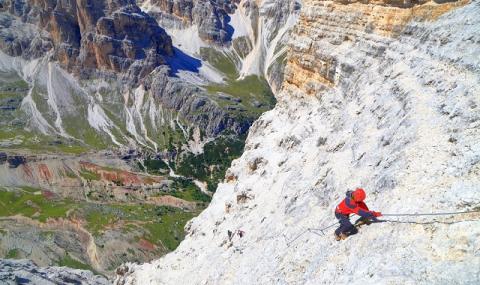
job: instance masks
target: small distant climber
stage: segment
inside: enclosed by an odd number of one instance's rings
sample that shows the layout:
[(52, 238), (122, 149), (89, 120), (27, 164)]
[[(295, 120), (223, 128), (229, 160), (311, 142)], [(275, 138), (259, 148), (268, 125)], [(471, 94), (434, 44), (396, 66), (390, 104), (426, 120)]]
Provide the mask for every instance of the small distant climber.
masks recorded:
[(237, 230), (237, 232), (236, 232), (240, 238), (244, 238), (243, 237), (245, 234), (246, 233), (242, 230)]
[[(337, 241), (346, 239), (350, 235), (356, 234), (358, 231), (356, 227), (357, 226), (365, 224), (370, 224), (371, 220), (376, 221), (378, 216), (379, 217), (383, 215), (380, 212), (370, 211), (367, 206), (363, 201), (365, 200), (366, 196), (364, 189), (358, 188), (354, 191), (347, 191), (345, 199), (336, 207), (335, 212), (335, 217), (340, 221), (340, 226), (336, 229), (335, 233), (335, 237)], [(354, 213), (361, 217), (355, 223), (356, 226), (352, 225), (349, 219), (349, 215)]]

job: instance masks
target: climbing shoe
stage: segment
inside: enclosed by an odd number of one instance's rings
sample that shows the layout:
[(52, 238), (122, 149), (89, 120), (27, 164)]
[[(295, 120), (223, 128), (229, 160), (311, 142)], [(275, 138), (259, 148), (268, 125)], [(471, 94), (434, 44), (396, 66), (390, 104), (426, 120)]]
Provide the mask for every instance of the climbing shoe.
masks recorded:
[(337, 235), (335, 232), (334, 236), (335, 234), (335, 239), (336, 241), (345, 240), (347, 237), (348, 236), (344, 233), (339, 234), (341, 235)]
[(354, 226), (357, 228), (359, 228), (364, 225), (370, 225), (372, 222), (370, 220), (366, 219), (361, 219), (357, 220)]

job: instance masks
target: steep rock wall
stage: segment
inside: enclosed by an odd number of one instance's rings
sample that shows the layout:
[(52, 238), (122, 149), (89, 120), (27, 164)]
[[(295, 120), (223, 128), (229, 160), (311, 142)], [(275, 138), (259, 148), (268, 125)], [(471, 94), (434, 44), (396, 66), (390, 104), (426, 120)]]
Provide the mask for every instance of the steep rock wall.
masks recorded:
[(0, 37), (0, 47), (11, 56), (21, 56), (38, 55), (38, 49), (44, 50), (48, 47), (52, 48), (53, 56), (66, 67), (78, 73), (85, 72), (89, 69), (104, 69), (116, 71), (126, 71), (137, 60), (147, 59), (144, 64), (151, 63), (150, 71), (165, 61), (161, 55), (172, 55), (173, 51), (170, 38), (152, 17), (141, 11), (134, 1), (75, 1), (67, 0), (59, 1), (37, 0), (35, 1), (6, 1), (0, 9), (0, 11), (10, 12), (2, 15), (2, 24), (6, 29), (16, 25), (15, 21), (21, 20), (26, 23), (33, 24), (41, 30), (49, 33), (49, 35), (36, 35), (32, 38), (28, 38), (26, 34), (13, 37), (8, 35)]
[(234, 3), (239, 0), (216, 0), (212, 1), (200, 0), (148, 0), (141, 1), (144, 7), (153, 7), (153, 9), (149, 9), (160, 21), (168, 26), (189, 25), (199, 25), (199, 36), (205, 41), (218, 44), (222, 44), (231, 40), (231, 30), (228, 25), (229, 18), (228, 14), (232, 13), (235, 9)]
[[(478, 214), (437, 218), (403, 218), (362, 228), (359, 234), (339, 243), (333, 239), (333, 227), (324, 235), (305, 230), (334, 224), (333, 209), (347, 190), (361, 185), (368, 191), (367, 204), (373, 209), (388, 213), (439, 212), (477, 209), (480, 202), (479, 94), (480, 71), (479, 2), (475, 1), (463, 7), (464, 2), (440, 4), (429, 2), (408, 7), (394, 7), (381, 1), (381, 5), (311, 0), (304, 3), (302, 17), (292, 40), (286, 83), (275, 109), (264, 114), (251, 128), (244, 155), (233, 163), (224, 183), (220, 185), (209, 208), (187, 226), (188, 236), (176, 251), (159, 260), (143, 265), (128, 264), (118, 270), (117, 284), (430, 284), (477, 284), (480, 273)], [(386, 11), (407, 17), (394, 17), (395, 25), (376, 20), (376, 16), (387, 17)], [(429, 13), (413, 18), (412, 13), (423, 9)]]

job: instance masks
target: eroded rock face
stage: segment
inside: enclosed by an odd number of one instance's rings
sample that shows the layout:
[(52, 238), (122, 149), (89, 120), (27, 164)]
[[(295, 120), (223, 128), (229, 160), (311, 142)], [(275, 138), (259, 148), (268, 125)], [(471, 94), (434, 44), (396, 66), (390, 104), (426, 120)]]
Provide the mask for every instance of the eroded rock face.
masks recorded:
[(12, 23), (19, 18), (22, 22), (28, 22), (49, 33), (30, 39), (17, 40), (13, 37), (2, 37), (1, 45), (6, 52), (14, 56), (23, 55), (23, 51), (31, 50), (30, 41), (37, 46), (43, 43), (40, 47), (32, 48), (36, 50), (41, 49), (39, 54), (43, 54), (48, 47), (52, 48), (54, 57), (70, 70), (74, 70), (78, 72), (90, 69), (103, 69), (121, 72), (126, 71), (136, 60), (142, 60), (150, 66), (150, 70), (165, 62), (162, 55), (172, 55), (173, 51), (170, 37), (165, 32), (152, 17), (140, 10), (133, 0), (100, 1), (74, 0), (53, 1), (49, 0), (33, 0), (28, 2), (16, 1), (7, 1), (1, 9), (16, 17), (2, 16)]
[[(285, 80), (287, 84), (293, 85), (311, 94), (339, 83), (341, 74), (352, 74), (355, 68), (344, 60), (340, 63), (334, 50), (345, 43), (350, 43), (352, 50), (356, 44), (363, 49), (369, 49), (368, 54), (372, 56), (382, 56), (390, 43), (403, 32), (407, 24), (413, 20), (420, 21), (434, 20), (443, 14), (457, 7), (464, 5), (469, 1), (453, 1), (439, 5), (433, 1), (392, 1), (388, 0), (363, 2), (357, 1), (337, 1), (317, 1), (315, 6), (310, 6), (311, 9), (303, 12), (294, 30), (294, 36), (290, 41), (290, 50), (285, 75)], [(307, 5), (313, 1), (306, 1)]]
[(253, 118), (237, 118), (222, 109), (207, 96), (199, 91), (198, 87), (189, 86), (180, 80), (174, 79), (168, 77), (168, 70), (165, 68), (159, 68), (145, 79), (146, 88), (151, 90), (153, 96), (165, 107), (176, 111), (184, 118), (200, 127), (206, 134), (216, 136), (226, 129), (239, 134), (245, 133), (249, 128), (253, 122)]
[(160, 10), (153, 10), (154, 13), (160, 13), (159, 17), (166, 16), (173, 16), (173, 22), (175, 20), (187, 25), (198, 25), (199, 29), (199, 36), (205, 41), (213, 43), (222, 44), (231, 41), (232, 28), (228, 24), (230, 19), (228, 14), (233, 13), (235, 9), (235, 2), (239, 2), (239, 0), (215, 0), (213, 1), (205, 0), (148, 0), (143, 2), (156, 7)]

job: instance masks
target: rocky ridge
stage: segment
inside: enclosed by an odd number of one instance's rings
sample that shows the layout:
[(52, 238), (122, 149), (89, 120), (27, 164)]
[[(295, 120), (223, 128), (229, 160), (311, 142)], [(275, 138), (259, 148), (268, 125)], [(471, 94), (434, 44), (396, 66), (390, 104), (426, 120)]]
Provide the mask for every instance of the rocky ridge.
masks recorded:
[[(44, 52), (38, 50), (34, 52), (23, 52), (24, 58), (10, 56), (0, 51), (0, 69), (4, 77), (1, 84), (23, 87), (5, 91), (8, 97), (0, 101), (5, 114), (0, 122), (11, 135), (1, 143), (6, 147), (17, 147), (21, 145), (31, 145), (33, 137), (41, 137), (50, 148), (60, 145), (71, 143), (103, 149), (109, 142), (118, 147), (143, 147), (163, 150), (168, 143), (166, 133), (175, 135), (177, 141), (188, 141), (193, 129), (200, 128), (205, 138), (215, 137), (227, 128), (236, 133), (243, 133), (247, 130), (254, 118), (246, 116), (239, 118), (218, 105), (207, 93), (198, 87), (178, 78), (172, 77), (172, 70), (166, 65), (157, 66), (157, 62), (153, 61), (153, 65), (146, 64), (149, 58), (135, 61), (125, 72), (117, 73), (107, 70), (93, 69), (94, 78), (82, 80), (66, 71), (61, 64), (51, 61), (47, 53), (35, 59), (27, 59), (31, 55)], [(16, 20), (16, 25), (7, 25), (2, 34), (7, 38), (11, 35), (20, 34), (25, 30), (31, 29), (31, 35), (43, 33), (35, 26), (27, 23), (23, 24)], [(89, 73), (87, 68), (80, 71)]]
[[(12, 98), (8, 98), (8, 114), (0, 121), (12, 135), (1, 144), (9, 147), (31, 144), (29, 136), (38, 134), (45, 136), (58, 135), (61, 139), (47, 142), (48, 145), (77, 143), (100, 149), (111, 143), (119, 147), (145, 147), (153, 150), (164, 149), (167, 139), (165, 133), (182, 133), (187, 142), (196, 128), (203, 134), (203, 138), (212, 139), (227, 129), (243, 135), (260, 112), (271, 107), (272, 96), (261, 89), (235, 96), (209, 90), (210, 84), (238, 76), (242, 79), (253, 74), (265, 77), (273, 89), (279, 89), (283, 77), (285, 42), (289, 30), (295, 21), (299, 6), (295, 0), (267, 2), (234, 1), (162, 2), (142, 2), (142, 9), (155, 16), (154, 10), (163, 7), (164, 15), (177, 14), (181, 7), (192, 7), (187, 25), (203, 27), (196, 34), (219, 33), (223, 29), (230, 30), (230, 37), (223, 42), (231, 46), (226, 51), (212, 43), (216, 41), (205, 39), (202, 48), (210, 49), (220, 59), (220, 65), (227, 63), (233, 65), (233, 73), (226, 76), (206, 61), (195, 58), (205, 58), (199, 53), (183, 53), (192, 49), (190, 42), (183, 46), (175, 40), (183, 30), (167, 29), (177, 46), (173, 48), (171, 39), (152, 17), (145, 13), (132, 1), (104, 1), (92, 3), (85, 1), (34, 2), (6, 1), (0, 9), (0, 50), (0, 66), (2, 74), (2, 84), (27, 86), (25, 90), (18, 89)], [(28, 132), (16, 138), (13, 133), (18, 128)], [(168, 26), (167, 21), (157, 15), (160, 24)], [(252, 92), (262, 93), (251, 100)], [(209, 22), (213, 18), (212, 23), (203, 25), (200, 21)], [(259, 85), (268, 85), (258, 78)], [(224, 102), (231, 97), (237, 101)], [(80, 108), (73, 108), (74, 101)]]
[(150, 10), (160, 22), (168, 27), (184, 27), (192, 25), (198, 25), (200, 38), (208, 42), (219, 44), (223, 44), (229, 42), (233, 31), (229, 25), (229, 14), (233, 13), (236, 7), (235, 4), (239, 0), (216, 0), (212, 1), (200, 0), (147, 0), (145, 1), (139, 1), (142, 6), (151, 8)]
[(90, 271), (70, 269), (65, 267), (38, 267), (33, 262), (25, 260), (20, 260), (16, 261), (10, 260), (0, 260), (0, 279), (2, 283), (8, 285), (19, 284), (29, 284), (27, 283), (43, 285), (66, 284), (68, 283), (75, 284), (106, 285), (111, 283), (107, 279), (100, 276), (93, 275)]
[(7, 1), (1, 11), (7, 11), (18, 18), (8, 17), (6, 13), (2, 16), (6, 29), (20, 21), (31, 24), (49, 33), (49, 38), (40, 35), (33, 38), (4, 36), (0, 43), (0, 47), (11, 56), (23, 56), (36, 55), (40, 52), (45, 52), (46, 48), (51, 46), (53, 58), (61, 63), (64, 67), (77, 73), (87, 73), (92, 69), (105, 69), (120, 72), (126, 72), (136, 60), (143, 60), (145, 64), (150, 63), (149, 70), (153, 70), (157, 66), (166, 62), (161, 55), (173, 56), (171, 40), (163, 29), (159, 27), (155, 20), (141, 11), (134, 1), (35, 1), (31, 2), (13, 1)]

